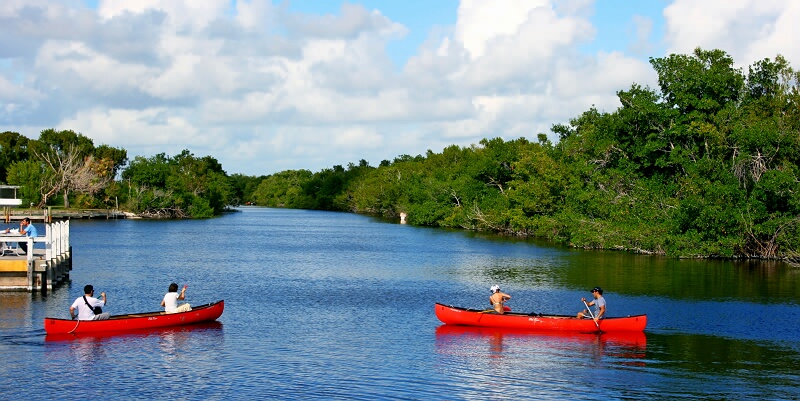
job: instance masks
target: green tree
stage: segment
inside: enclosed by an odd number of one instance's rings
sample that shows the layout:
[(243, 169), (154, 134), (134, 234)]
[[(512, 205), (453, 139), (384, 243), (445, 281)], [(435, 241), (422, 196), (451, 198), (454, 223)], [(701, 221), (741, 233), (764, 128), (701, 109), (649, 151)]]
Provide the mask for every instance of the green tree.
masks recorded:
[(16, 185), (20, 186), (20, 196), (24, 204), (33, 203), (37, 205), (41, 203), (42, 198), (39, 190), (42, 177), (45, 173), (42, 163), (33, 159), (26, 159), (28, 160), (17, 161), (11, 164), (8, 169), (8, 183), (12, 185)]
[(306, 209), (311, 208), (312, 203), (312, 199), (306, 196), (303, 190), (307, 182), (311, 180), (313, 176), (312, 172), (308, 170), (289, 170), (270, 175), (264, 178), (253, 192), (253, 201), (258, 205), (273, 207), (299, 208)]
[(185, 217), (204, 218), (219, 215), (229, 206), (239, 201), (234, 195), (232, 183), (219, 162), (211, 156), (195, 157), (189, 150), (184, 150), (176, 156), (170, 157), (162, 153), (149, 158), (136, 157), (122, 173), (122, 179), (128, 184), (128, 207), (146, 216), (157, 217)]
[(127, 152), (125, 149), (112, 147), (104, 144), (99, 146), (94, 149), (93, 153), (96, 159), (107, 165), (108, 173), (113, 177), (117, 177), (121, 170), (128, 162)]
[(28, 145), (29, 139), (21, 134), (14, 132), (7, 131), (0, 134), (0, 178), (4, 182), (9, 182), (7, 177), (9, 167), (16, 162), (27, 160), (29, 156), (28, 153)]

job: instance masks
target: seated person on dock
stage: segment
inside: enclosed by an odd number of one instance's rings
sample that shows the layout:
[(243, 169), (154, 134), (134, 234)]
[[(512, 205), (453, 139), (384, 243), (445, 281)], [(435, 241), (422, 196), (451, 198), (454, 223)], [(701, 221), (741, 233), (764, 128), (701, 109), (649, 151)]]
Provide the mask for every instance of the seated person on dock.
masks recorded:
[(169, 314), (174, 313), (186, 312), (191, 311), (190, 304), (186, 303), (178, 306), (176, 301), (185, 299), (185, 293), (188, 285), (184, 285), (179, 295), (177, 292), (178, 287), (177, 283), (171, 283), (168, 289), (168, 293), (164, 297), (161, 303), (161, 306), (165, 307), (165, 312)]
[(493, 285), (489, 290), (493, 293), (490, 297), (490, 303), (493, 307), (496, 312), (503, 315), (505, 311), (503, 303), (511, 298), (511, 296), (507, 294), (500, 291), (500, 287), (497, 285)]
[[(20, 222), (19, 234), (28, 237), (34, 237), (38, 236), (37, 230), (31, 222), (30, 218), (26, 217)], [(27, 246), (27, 242), (19, 242), (18, 244), (19, 248), (27, 254), (28, 249)], [(5, 230), (6, 233), (10, 233), (10, 227)]]
[(105, 292), (101, 292), (100, 296), (102, 301), (93, 297), (94, 291), (92, 285), (86, 285), (84, 288), (84, 295), (75, 299), (75, 300), (69, 309), (71, 318), (76, 319), (76, 315), (75, 311), (77, 310), (77, 314), (78, 320), (105, 320), (110, 317), (110, 313), (102, 311), (101, 307), (106, 305), (107, 298)]

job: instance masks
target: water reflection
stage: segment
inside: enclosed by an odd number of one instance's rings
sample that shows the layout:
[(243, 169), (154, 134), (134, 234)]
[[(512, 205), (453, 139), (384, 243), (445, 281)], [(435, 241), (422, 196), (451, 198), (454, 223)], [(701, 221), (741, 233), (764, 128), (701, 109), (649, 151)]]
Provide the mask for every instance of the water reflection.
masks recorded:
[(161, 352), (157, 354), (163, 356), (166, 362), (174, 361), (189, 345), (191, 338), (199, 334), (220, 336), (223, 332), (222, 322), (214, 321), (188, 325), (171, 327), (135, 330), (120, 332), (105, 332), (78, 334), (51, 334), (45, 336), (46, 352), (62, 353), (66, 346), (77, 362), (89, 364), (108, 359), (106, 353), (114, 346), (121, 344), (131, 344), (141, 346), (150, 342), (155, 342)]
[(58, 342), (71, 341), (84, 342), (88, 341), (99, 342), (105, 341), (112, 338), (127, 340), (157, 336), (160, 338), (173, 338), (176, 336), (184, 335), (192, 332), (201, 331), (221, 332), (223, 325), (220, 321), (213, 321), (177, 326), (119, 331), (109, 331), (93, 333), (65, 334), (49, 334), (45, 336), (45, 342)]
[[(704, 300), (732, 300), (765, 303), (783, 303), (796, 304), (800, 294), (800, 286), (796, 285), (797, 269), (782, 261), (767, 261), (691, 260), (662, 257), (649, 257), (619, 252), (596, 251), (572, 253), (567, 259), (570, 267), (563, 272), (561, 284), (571, 288), (589, 288), (599, 284), (604, 288), (625, 294), (664, 297), (683, 300), (689, 299)], [(585, 270), (584, 266), (593, 266)]]
[(436, 328), (436, 349), (439, 354), (463, 355), (467, 353), (483, 354), (493, 359), (502, 359), (507, 352), (506, 348), (515, 349), (521, 345), (530, 346), (556, 356), (570, 354), (588, 356), (594, 360), (610, 357), (619, 360), (621, 364), (644, 365), (644, 359), (646, 355), (647, 339), (644, 332), (627, 332), (592, 334), (578, 333), (546, 332), (504, 328), (451, 325), (444, 324)]
[(15, 329), (20, 327), (29, 319), (31, 307), (31, 293), (10, 293), (0, 293), (0, 318), (0, 329)]

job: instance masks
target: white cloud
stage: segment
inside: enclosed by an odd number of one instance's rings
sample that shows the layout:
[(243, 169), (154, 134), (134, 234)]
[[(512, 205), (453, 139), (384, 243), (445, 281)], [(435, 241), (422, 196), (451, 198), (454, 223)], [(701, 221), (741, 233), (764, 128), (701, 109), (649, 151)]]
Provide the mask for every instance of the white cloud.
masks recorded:
[[(538, 133), (548, 133), (552, 124), (567, 122), (593, 105), (605, 112), (619, 107), (615, 93), (635, 83), (654, 85), (656, 76), (642, 56), (650, 48), (654, 22), (644, 17), (629, 17), (631, 49), (586, 52), (598, 35), (591, 19), (596, 6), (592, 0), (461, 0), (454, 25), (431, 29), (428, 38), (402, 66), (395, 66), (389, 53), (393, 41), (406, 37), (411, 28), (356, 3), (346, 3), (335, 13), (313, 15), (292, 11), (288, 2), (262, 0), (213, 0), (200, 3), (190, 0), (101, 0), (96, 11), (59, 0), (8, 0), (0, 10), (0, 22), (4, 22), (0, 55), (0, 124), (34, 138), (44, 128), (73, 129), (100, 143), (126, 148), (130, 155), (176, 154), (183, 149), (218, 158), (228, 173), (268, 174), (287, 169), (320, 169), (365, 159), (374, 165), (402, 154), (416, 155), (455, 144), (465, 147), (491, 137), (536, 139)], [(728, 50), (736, 61), (744, 64), (782, 52), (791, 61), (800, 58), (793, 39), (797, 37), (798, 2), (767, 0), (694, 1), (674, 0), (664, 11), (665, 35), (662, 39), (671, 52), (688, 53), (698, 46)]]
[(123, 63), (87, 47), (85, 43), (70, 41), (69, 42), (50, 40), (43, 43), (39, 50), (34, 66), (40, 74), (50, 82), (57, 83), (61, 89), (70, 88), (75, 91), (88, 91), (102, 95), (107, 95), (124, 91), (135, 90), (143, 80), (148, 80), (150, 75), (154, 72), (152, 68), (143, 65), (130, 63)]
[(176, 30), (205, 28), (210, 22), (223, 17), (231, 3), (230, 0), (205, 0), (201, 1), (189, 0), (101, 0), (98, 4), (97, 13), (102, 19), (109, 20), (130, 13), (137, 14), (157, 10), (168, 15), (172, 28)]
[(197, 127), (183, 116), (177, 114), (175, 109), (157, 108), (138, 110), (127, 110), (95, 108), (80, 111), (72, 119), (66, 119), (56, 128), (61, 129), (70, 129), (90, 136), (97, 144), (104, 143), (116, 146), (120, 143), (124, 143), (126, 147), (156, 149), (162, 146), (175, 149), (185, 143), (181, 150), (190, 144), (207, 145), (212, 137), (199, 135)]
[(800, 47), (796, 45), (796, 39), (800, 34), (797, 21), (800, 21), (800, 2), (780, 0), (675, 0), (672, 4), (665, 8), (664, 12), (667, 28), (665, 40), (668, 45), (668, 53), (689, 54), (697, 47), (708, 49), (718, 48), (727, 51), (739, 65), (747, 65), (764, 58), (772, 58), (781, 53), (790, 60), (800, 59)]
[(12, 82), (0, 75), (0, 102), (6, 103), (19, 102), (26, 103), (35, 102), (43, 98), (44, 94), (37, 90), (26, 87), (24, 84)]
[(632, 27), (630, 30), (630, 35), (634, 38), (628, 49), (635, 54), (642, 55), (648, 55), (651, 51), (653, 47), (649, 41), (650, 36), (653, 30), (653, 20), (643, 16), (633, 15)]

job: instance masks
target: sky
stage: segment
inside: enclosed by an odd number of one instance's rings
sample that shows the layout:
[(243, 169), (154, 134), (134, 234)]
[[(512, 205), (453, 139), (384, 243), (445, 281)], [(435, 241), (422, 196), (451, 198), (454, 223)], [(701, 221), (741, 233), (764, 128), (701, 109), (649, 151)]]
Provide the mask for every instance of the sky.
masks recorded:
[(314, 0), (2, 0), (0, 12), (0, 131), (13, 131), (36, 140), (44, 129), (72, 130), (91, 138), (96, 146), (103, 144), (127, 150), (129, 159), (164, 153), (171, 157), (186, 149), (198, 157), (213, 156), (228, 174), (259, 176), (303, 168), (315, 172), (365, 160), (373, 167), (402, 155), (414, 156), (456, 145), (467, 147), (489, 138), (536, 140), (541, 132), (556, 142), (551, 126), (567, 122), (593, 107), (611, 113), (620, 106), (616, 93), (637, 84), (657, 89), (657, 77), (648, 59), (690, 53), (696, 48), (725, 50), (744, 71), (755, 61), (782, 55), (799, 70), (800, 1), (776, 0), (355, 0), (347, 2)]

